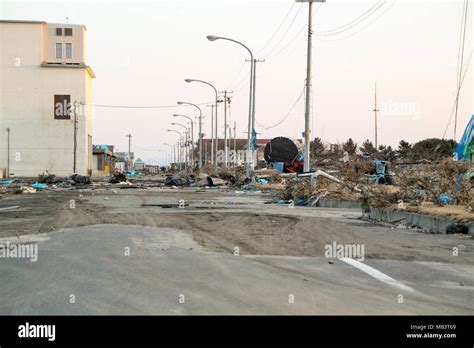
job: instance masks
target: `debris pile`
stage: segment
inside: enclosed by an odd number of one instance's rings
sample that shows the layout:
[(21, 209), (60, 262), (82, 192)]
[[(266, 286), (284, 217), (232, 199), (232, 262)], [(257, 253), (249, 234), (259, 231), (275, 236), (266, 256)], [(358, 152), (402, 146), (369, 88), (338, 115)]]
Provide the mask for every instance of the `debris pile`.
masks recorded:
[(79, 184), (87, 185), (92, 183), (92, 181), (90, 177), (89, 176), (85, 176), (78, 174), (72, 174), (69, 179), (72, 180), (72, 184), (74, 185)]
[(123, 173), (121, 172), (117, 172), (110, 178), (108, 182), (112, 184), (116, 184), (128, 182), (127, 176)]
[(381, 181), (372, 179), (382, 177), (377, 161), (355, 160), (347, 162), (327, 162), (325, 167), (326, 171), (319, 170), (311, 175), (307, 174), (296, 176), (287, 181), (286, 186), (280, 197), (285, 200), (292, 200), (296, 202), (307, 201), (322, 198), (365, 201), (372, 207), (385, 207), (398, 204), (415, 206), (428, 204), (440, 206), (449, 205), (463, 205), (471, 212), (474, 206), (473, 167), (467, 163), (447, 158), (436, 164), (422, 164), (398, 165), (394, 167), (394, 172), (388, 172), (386, 164), (382, 163), (385, 179)]

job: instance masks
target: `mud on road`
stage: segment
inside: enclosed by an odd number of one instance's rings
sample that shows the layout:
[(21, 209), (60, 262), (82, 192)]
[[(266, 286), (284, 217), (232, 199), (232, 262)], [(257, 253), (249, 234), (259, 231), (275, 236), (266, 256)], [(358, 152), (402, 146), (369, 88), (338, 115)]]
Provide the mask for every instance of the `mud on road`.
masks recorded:
[[(195, 241), (208, 250), (232, 253), (237, 246), (240, 254), (296, 256), (324, 256), (325, 246), (334, 242), (341, 244), (365, 244), (365, 258), (416, 261), (425, 261), (470, 264), (474, 264), (474, 240), (465, 235), (437, 235), (381, 226), (357, 219), (360, 212), (354, 209), (346, 214), (333, 209), (298, 207), (294, 209), (264, 203), (266, 196), (262, 194), (242, 195), (230, 190), (198, 190), (194, 189), (170, 190), (153, 188), (148, 190), (138, 189), (116, 190), (115, 194), (112, 189), (59, 191), (7, 196), (0, 200), (0, 207), (16, 206), (20, 208), (0, 212), (0, 238), (5, 237), (52, 232), (65, 228), (103, 224), (119, 224), (180, 229), (191, 234)], [(177, 203), (181, 199), (190, 204), (183, 209), (159, 207), (158, 203)], [(453, 247), (459, 248), (459, 256), (453, 257)]]

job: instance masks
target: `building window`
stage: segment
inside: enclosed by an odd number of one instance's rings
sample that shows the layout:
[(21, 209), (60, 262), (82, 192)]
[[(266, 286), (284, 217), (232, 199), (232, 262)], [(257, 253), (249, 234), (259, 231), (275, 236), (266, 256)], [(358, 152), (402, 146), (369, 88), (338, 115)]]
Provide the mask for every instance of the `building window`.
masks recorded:
[(62, 44), (60, 43), (56, 43), (56, 58), (62, 58)]
[(56, 28), (56, 36), (62, 36), (62, 28)]
[(71, 107), (71, 99), (70, 95), (54, 95), (54, 119), (70, 119)]
[(71, 59), (72, 57), (72, 43), (67, 43), (65, 44), (66, 46), (66, 57), (67, 59)]
[(72, 28), (65, 28), (64, 31), (65, 36), (72, 36)]

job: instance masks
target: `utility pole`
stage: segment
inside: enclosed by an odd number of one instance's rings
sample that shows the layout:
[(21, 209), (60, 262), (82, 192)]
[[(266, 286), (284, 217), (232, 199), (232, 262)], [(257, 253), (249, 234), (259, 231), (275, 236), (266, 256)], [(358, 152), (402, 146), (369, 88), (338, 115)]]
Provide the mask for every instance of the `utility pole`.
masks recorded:
[(129, 138), (128, 143), (128, 159), (127, 168), (125, 169), (129, 170), (131, 166), (131, 141), (132, 135), (130, 134), (128, 134), (125, 136)]
[(185, 167), (188, 171), (189, 167), (189, 139), (188, 130), (186, 130), (185, 133)]
[(177, 149), (177, 165), (178, 163), (177, 169), (180, 170), (181, 170), (181, 141), (181, 137), (178, 138)]
[(214, 160), (214, 169), (217, 170), (218, 166), (218, 146), (219, 142), (218, 129), (218, 103), (223, 101), (218, 99), (216, 99), (215, 108), (215, 124), (214, 126), (215, 130), (214, 134), (215, 138)]
[(234, 92), (225, 90), (222, 92), (224, 95), (224, 101), (223, 99), (224, 105), (224, 158), (225, 156), (224, 163), (224, 167), (227, 168), (228, 164), (228, 160), (229, 150), (228, 146), (227, 129), (227, 106), (229, 102), (230, 104), (230, 97), (227, 96), (227, 94), (230, 94)]
[(305, 125), (304, 138), (304, 172), (310, 172), (310, 148), (311, 134), (310, 121), (311, 99), (311, 86), (312, 64), (312, 38), (313, 34), (312, 23), (312, 8), (313, 2), (325, 2), (325, 0), (296, 0), (296, 2), (309, 2), (308, 23), (307, 62), (306, 85)]
[(74, 101), (73, 112), (74, 135), (73, 154), (73, 174), (77, 173), (76, 172), (77, 162), (77, 138), (78, 128), (77, 109), (77, 101)]
[(234, 164), (237, 165), (237, 160), (236, 143), (236, 122), (234, 122), (234, 128), (233, 126), (234, 132), (234, 145), (233, 143), (234, 147)]
[(199, 146), (199, 157), (198, 168), (201, 169), (203, 164), (202, 157), (202, 112), (200, 108), (199, 125), (199, 138), (198, 142)]
[(176, 165), (176, 145), (174, 145), (172, 146), (173, 152), (173, 164)]
[(375, 141), (374, 143), (376, 151), (378, 148), (378, 136), (377, 131), (378, 133), (378, 127), (377, 112), (379, 111), (377, 108), (377, 85), (375, 81), (375, 105), (373, 111), (374, 111), (375, 123), (374, 122), (375, 128)]
[[(255, 116), (256, 94), (256, 85), (257, 67), (257, 63), (264, 62), (265, 62), (265, 59), (256, 59), (256, 58), (252, 60), (245, 60), (251, 62), (252, 66), (253, 66), (252, 83), (253, 86), (252, 91), (252, 113), (251, 138), (252, 140), (255, 130)], [(254, 161), (255, 153), (255, 149), (252, 149), (251, 154), (251, 168), (252, 172), (255, 166)]]
[(7, 168), (6, 177), (8, 180), (10, 173), (10, 128), (6, 128), (7, 132)]
[[(214, 108), (217, 103), (215, 104), (208, 105), (206, 106), (211, 107), (211, 154), (210, 163), (213, 164), (214, 164)], [(207, 156), (207, 148), (206, 150), (206, 158)]]

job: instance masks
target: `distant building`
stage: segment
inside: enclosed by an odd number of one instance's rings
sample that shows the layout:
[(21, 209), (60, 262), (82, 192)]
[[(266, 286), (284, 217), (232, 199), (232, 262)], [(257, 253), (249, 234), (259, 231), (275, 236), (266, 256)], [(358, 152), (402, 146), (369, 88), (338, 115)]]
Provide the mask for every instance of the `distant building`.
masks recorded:
[(114, 146), (110, 145), (93, 145), (93, 161), (92, 176), (97, 177), (101, 177), (113, 175), (115, 171), (115, 165), (117, 157), (113, 153)]
[(161, 170), (159, 165), (152, 165), (146, 164), (145, 166), (144, 173), (149, 174), (158, 174), (160, 171)]
[(145, 167), (145, 163), (141, 158), (137, 158), (137, 159), (134, 163), (133, 168), (138, 171), (142, 171)]
[(0, 172), (9, 168), (9, 172), (17, 177), (34, 176), (47, 172), (61, 176), (72, 174), (74, 166), (74, 112), (77, 116), (77, 129), (76, 172), (84, 175), (92, 173), (92, 119), (91, 115), (92, 97), (92, 80), (95, 76), (92, 70), (85, 62), (85, 41), (86, 29), (83, 25), (55, 24), (38, 21), (20, 21), (0, 20), (0, 116)]
[[(116, 162), (116, 166), (117, 170), (124, 171), (128, 169), (130, 163), (133, 168), (134, 158), (134, 152), (130, 152), (130, 154), (128, 152), (115, 152), (115, 155), (117, 159)], [(130, 155), (130, 159), (129, 156), (129, 154)]]

